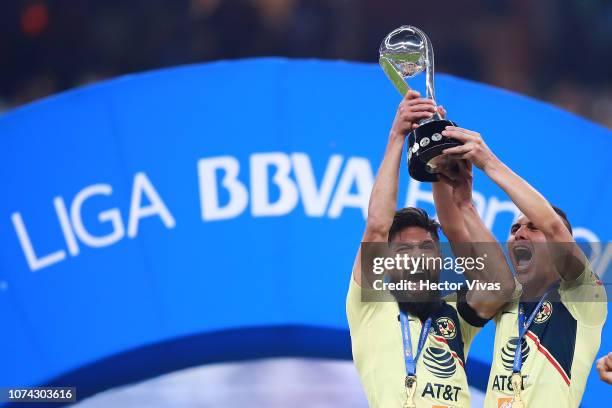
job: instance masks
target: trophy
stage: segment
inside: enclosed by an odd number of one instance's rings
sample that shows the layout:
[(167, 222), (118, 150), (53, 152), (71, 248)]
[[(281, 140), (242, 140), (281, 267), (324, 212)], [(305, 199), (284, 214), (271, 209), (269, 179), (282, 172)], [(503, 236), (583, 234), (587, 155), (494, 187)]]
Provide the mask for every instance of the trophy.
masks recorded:
[[(434, 57), (432, 43), (424, 32), (414, 26), (401, 26), (387, 35), (381, 43), (379, 62), (383, 70), (392, 83), (403, 97), (410, 88), (404, 79), (413, 77), (425, 71), (426, 97), (435, 101), (434, 88)], [(452, 122), (441, 118), (436, 111), (432, 118), (419, 120), (419, 126), (408, 134), (408, 143), (407, 148), (409, 173), (411, 177), (419, 181), (430, 182), (439, 180), (437, 174), (439, 169), (447, 164), (442, 152), (445, 149), (461, 145), (457, 140), (446, 137), (441, 134), (446, 126), (457, 126)]]

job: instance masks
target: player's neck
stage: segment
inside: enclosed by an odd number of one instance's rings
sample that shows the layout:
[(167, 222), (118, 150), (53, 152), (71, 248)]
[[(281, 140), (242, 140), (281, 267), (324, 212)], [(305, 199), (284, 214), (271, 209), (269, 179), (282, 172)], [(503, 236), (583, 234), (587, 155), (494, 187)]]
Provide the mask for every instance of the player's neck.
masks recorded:
[(523, 288), (521, 296), (521, 301), (532, 302), (538, 302), (547, 291), (560, 280), (556, 274), (547, 275), (545, 279), (541, 280), (533, 281), (523, 284)]
[(409, 314), (418, 318), (423, 322), (434, 314), (440, 308), (442, 304), (441, 299), (437, 299), (436, 301), (430, 301), (408, 302), (398, 302), (399, 307), (404, 310)]

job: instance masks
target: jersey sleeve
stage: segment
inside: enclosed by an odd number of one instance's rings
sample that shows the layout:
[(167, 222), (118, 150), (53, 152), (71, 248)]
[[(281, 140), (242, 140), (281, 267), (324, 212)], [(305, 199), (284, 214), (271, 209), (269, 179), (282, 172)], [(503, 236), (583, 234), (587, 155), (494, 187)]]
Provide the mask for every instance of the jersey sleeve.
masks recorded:
[(366, 325), (368, 321), (374, 317), (377, 311), (381, 306), (380, 302), (365, 301), (363, 300), (362, 291), (366, 292), (368, 290), (362, 288), (356, 283), (352, 274), (351, 275), (348, 292), (346, 300), (346, 313), (352, 337), (359, 332), (362, 327)]
[(579, 277), (571, 281), (562, 280), (559, 287), (559, 294), (563, 303), (575, 319), (581, 324), (589, 326), (600, 326), (605, 322), (607, 315), (607, 295), (603, 283), (592, 270), (589, 262), (585, 260), (585, 268)]

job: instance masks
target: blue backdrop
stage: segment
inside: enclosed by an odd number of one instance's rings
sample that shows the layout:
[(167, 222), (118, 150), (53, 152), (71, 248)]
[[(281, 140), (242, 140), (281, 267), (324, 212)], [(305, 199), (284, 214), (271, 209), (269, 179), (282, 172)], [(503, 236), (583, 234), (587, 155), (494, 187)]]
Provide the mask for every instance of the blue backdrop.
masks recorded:
[[(0, 385), (76, 384), (80, 398), (115, 385), (206, 362), (286, 355), (351, 358), (344, 304), (352, 263), (362, 232), (371, 182), (385, 148), (388, 131), (400, 98), (378, 66), (357, 63), (262, 59), (197, 65), (128, 76), (64, 93), (10, 112), (0, 118), (0, 316), (4, 326), (0, 338)], [(559, 109), (506, 91), (445, 75), (437, 75), (437, 98), (458, 124), (481, 132), (494, 152), (553, 202), (566, 210), (581, 240), (608, 242), (611, 234), (610, 131)], [(501, 241), (506, 238), (514, 213), (506, 197), (481, 174), (476, 174), (475, 197), (480, 211)], [(487, 326), (472, 348), (470, 368), (474, 385), (485, 385), (494, 329)], [(411, 182), (403, 170), (399, 204), (414, 204), (433, 211), (429, 185)], [(607, 389), (592, 372), (583, 402), (593, 407)], [(605, 328), (601, 353), (612, 349), (612, 330)], [(608, 263), (595, 261), (594, 268), (603, 273)]]

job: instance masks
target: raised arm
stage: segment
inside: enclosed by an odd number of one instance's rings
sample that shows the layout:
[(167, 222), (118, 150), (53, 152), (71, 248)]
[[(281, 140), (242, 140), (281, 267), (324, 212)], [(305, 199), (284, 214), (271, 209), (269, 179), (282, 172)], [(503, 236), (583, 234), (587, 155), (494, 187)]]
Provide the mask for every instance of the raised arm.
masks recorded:
[[(386, 151), (378, 171), (371, 194), (368, 209), (368, 214), (365, 231), (362, 238), (362, 242), (387, 242), (389, 230), (392, 224), (397, 207), (398, 181), (402, 153), (406, 135), (415, 127), (418, 120), (430, 117), (435, 113), (435, 106), (433, 100), (421, 98), (418, 92), (411, 90), (405, 95), (398, 108), (389, 136)], [(357, 284), (361, 286), (361, 247), (357, 253), (353, 268), (353, 278)]]
[(479, 133), (456, 127), (448, 127), (442, 134), (462, 141), (464, 145), (445, 150), (445, 154), (452, 158), (468, 160), (486, 173), (488, 177), (504, 190), (514, 203), (529, 220), (542, 231), (548, 242), (558, 244), (551, 247), (556, 268), (562, 278), (568, 281), (573, 280), (580, 276), (585, 266), (585, 258), (560, 216), (556, 213), (547, 200), (535, 189), (497, 158), (484, 142)]
[(434, 200), (439, 219), (444, 232), (452, 246), (455, 256), (460, 256), (484, 259), (484, 266), (483, 270), (471, 269), (466, 269), (465, 274), (468, 280), (486, 283), (499, 283), (499, 290), (485, 290), (481, 288), (474, 288), (467, 293), (467, 302), (477, 313), (482, 318), (488, 319), (494, 316), (510, 297), (515, 287), (515, 282), (505, 256), (501, 247), (493, 235), (484, 224), (472, 202), (472, 178), (471, 163), (461, 160), (455, 162), (455, 171), (445, 170), (440, 176), (441, 182), (434, 183)]
[(441, 226), (442, 231), (451, 244), (456, 243), (462, 243), (469, 242), (469, 235), (464, 221), (462, 212), (457, 206), (454, 201), (453, 194), (453, 189), (446, 179), (443, 181), (433, 183), (432, 187), (433, 197), (436, 210), (436, 214)]
[[(453, 179), (456, 175), (448, 169), (446, 173), (439, 175), (441, 182), (436, 182), (432, 184), (432, 190), (437, 217), (440, 223), (443, 232), (451, 244), (470, 242), (470, 237), (466, 227), (461, 209), (457, 205), (455, 201), (462, 198), (460, 196), (454, 197)], [(471, 185), (468, 189), (454, 189), (458, 195), (462, 193), (468, 195), (461, 200), (472, 202)], [(446, 111), (441, 107), (440, 112), (441, 117), (446, 118)]]

